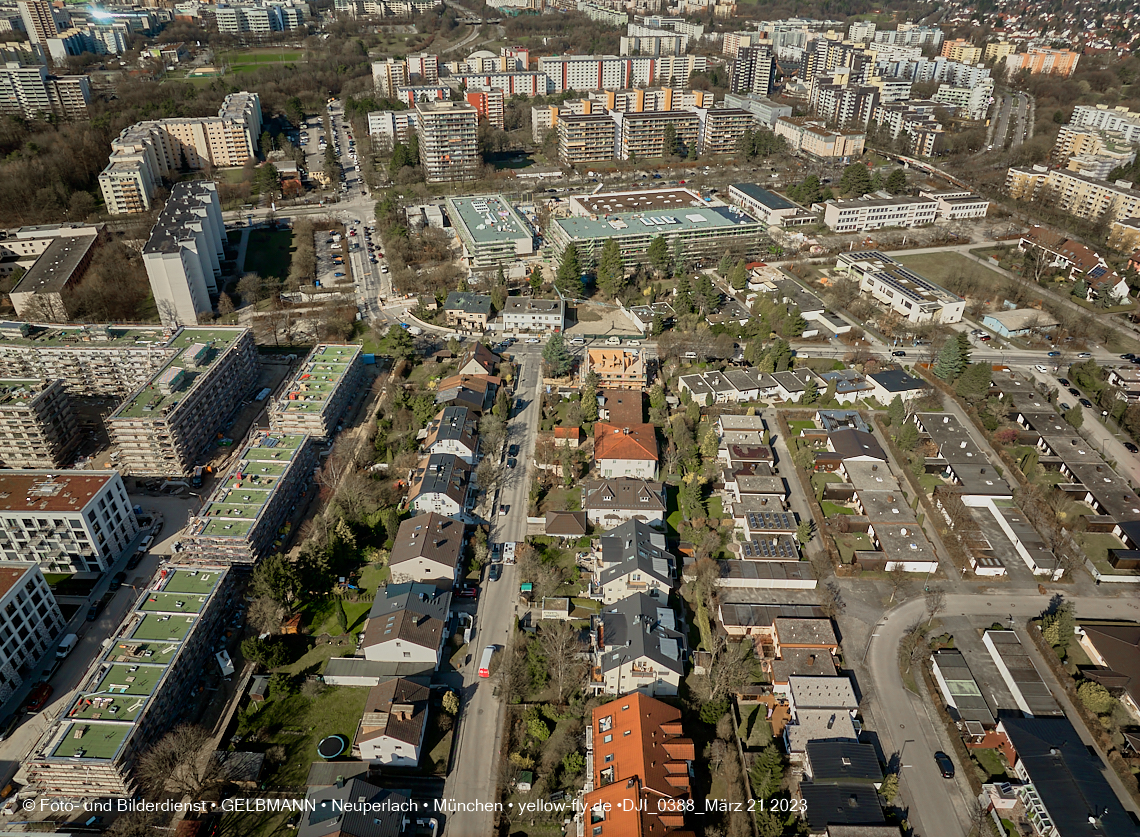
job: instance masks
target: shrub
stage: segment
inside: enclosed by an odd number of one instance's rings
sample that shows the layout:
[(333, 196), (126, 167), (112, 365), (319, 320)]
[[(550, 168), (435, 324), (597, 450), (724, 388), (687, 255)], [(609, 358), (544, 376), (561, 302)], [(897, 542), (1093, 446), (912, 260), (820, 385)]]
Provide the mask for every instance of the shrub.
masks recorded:
[(1116, 700), (1103, 685), (1089, 680), (1078, 685), (1077, 695), (1081, 702), (1089, 711), (1099, 715), (1110, 715), (1115, 708)]
[(581, 753), (574, 751), (565, 755), (562, 760), (562, 766), (567, 775), (576, 775), (582, 773), (585, 767), (585, 760)]
[(717, 723), (728, 711), (728, 703), (726, 699), (722, 698), (717, 700), (704, 703), (701, 707), (699, 714), (700, 719), (705, 723), (712, 725)]

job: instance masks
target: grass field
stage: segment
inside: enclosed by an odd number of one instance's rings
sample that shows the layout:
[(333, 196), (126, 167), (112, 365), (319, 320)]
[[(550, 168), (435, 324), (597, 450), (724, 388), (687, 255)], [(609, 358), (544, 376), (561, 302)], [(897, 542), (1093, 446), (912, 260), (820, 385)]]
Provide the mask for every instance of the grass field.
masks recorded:
[(224, 53), (220, 61), (229, 66), (235, 73), (240, 67), (282, 63), (292, 63), (302, 61), (304, 56), (303, 51), (287, 50), (245, 50), (238, 52)]
[(292, 232), (288, 230), (268, 230), (258, 229), (250, 233), (245, 262), (245, 270), (259, 273), (262, 277), (273, 277), (283, 281), (288, 274), (291, 261), (292, 245)]
[(975, 278), (984, 288), (1004, 283), (1006, 279), (1002, 275), (957, 253), (943, 252), (945, 253), (927, 254), (898, 257), (898, 261), (936, 283), (941, 284), (960, 277)]

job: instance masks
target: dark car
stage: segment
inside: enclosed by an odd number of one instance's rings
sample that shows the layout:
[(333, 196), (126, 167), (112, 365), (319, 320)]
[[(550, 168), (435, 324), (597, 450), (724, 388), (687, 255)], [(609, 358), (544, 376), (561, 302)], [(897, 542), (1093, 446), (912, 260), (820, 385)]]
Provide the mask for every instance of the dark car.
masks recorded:
[(906, 352), (904, 351), (893, 351), (891, 356), (898, 357), (904, 357), (906, 356)]
[(1140, 449), (1136, 445), (1131, 442), (1124, 442), (1123, 445), (1126, 450), (1131, 453), (1140, 453)]
[(1054, 350), (1047, 353), (1048, 358), (1049, 357), (1058, 357), (1062, 354), (1060, 353), (1062, 352)]
[(1067, 391), (1072, 395), (1079, 398), (1081, 393), (1075, 388), (1069, 387)]
[(946, 778), (953, 778), (955, 775), (955, 768), (953, 763), (948, 755), (941, 751), (937, 751), (934, 755), (935, 760), (943, 777)]
[(100, 599), (91, 605), (86, 615), (86, 620), (92, 622), (96, 620), (103, 609), (106, 603), (104, 599)]
[(1067, 387), (1071, 386), (1069, 380), (1065, 378), (1057, 378), (1061, 386)]
[(497, 581), (501, 577), (502, 569), (502, 564), (493, 564), (490, 568), (488, 575), (489, 581)]
[(50, 684), (41, 681), (33, 689), (29, 695), (26, 705), (27, 711), (32, 713), (39, 712), (46, 704), (53, 694), (53, 688)]
[(126, 570), (134, 570), (139, 564), (145, 552), (137, 551), (128, 560), (126, 566)]
[(507, 468), (512, 469), (516, 468), (517, 464), (517, 459), (512, 457), (507, 460)]
[(108, 590), (111, 591), (116, 591), (120, 589), (126, 579), (126, 573), (120, 572), (114, 575), (109, 585)]
[(474, 585), (466, 585), (458, 591), (457, 590), (456, 596), (460, 598), (468, 598), (475, 599), (478, 595), (478, 588)]
[(13, 733), (18, 726), (22, 716), (17, 712), (13, 712), (0, 721), (0, 741), (5, 740)]
[(515, 457), (519, 454), (520, 450), (519, 445), (515, 444), (511, 444), (508, 450), (508, 456)]
[(1079, 402), (1083, 407), (1091, 409), (1094, 406), (1092, 402), (1086, 398), (1080, 398)]
[(1059, 409), (1063, 412), (1067, 412), (1072, 407), (1068, 403), (1062, 402), (1059, 405)]

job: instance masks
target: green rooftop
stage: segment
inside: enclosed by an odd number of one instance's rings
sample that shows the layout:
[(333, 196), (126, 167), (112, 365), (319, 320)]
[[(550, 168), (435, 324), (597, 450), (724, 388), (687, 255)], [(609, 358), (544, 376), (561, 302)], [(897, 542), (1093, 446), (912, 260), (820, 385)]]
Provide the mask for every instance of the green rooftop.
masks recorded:
[(322, 344), (317, 346), (292, 380), (285, 394), (272, 406), (276, 412), (304, 413), (321, 413), (362, 351), (360, 345), (344, 345)]
[(184, 639), (197, 619), (195, 615), (184, 616), (164, 614), (148, 613), (137, 627), (132, 635), (132, 639), (161, 641), (180, 642)]
[(141, 713), (146, 703), (146, 699), (154, 693), (160, 680), (166, 670), (166, 666), (161, 664), (131, 665), (118, 664), (110, 666), (96, 690), (82, 693), (68, 714), (71, 719), (104, 720), (121, 720), (134, 721)]
[(458, 228), (463, 230), (478, 244), (487, 244), (497, 242), (512, 242), (520, 238), (530, 239), (532, 234), (529, 228), (503, 195), (486, 195), (482, 196), (448, 198), (449, 214), (453, 221), (458, 217), (460, 224), (454, 224)]
[(652, 237), (680, 233), (722, 232), (741, 227), (758, 227), (760, 223), (735, 207), (706, 205), (702, 206), (679, 206), (675, 208), (616, 212), (592, 217), (579, 216), (555, 219), (553, 223), (559, 226), (571, 241), (640, 236)]
[(236, 463), (220, 481), (196, 519), (193, 531), (194, 536), (202, 536), (244, 539), (271, 500), (280, 479), (286, 472), (305, 440), (306, 436), (269, 433), (260, 435), (242, 453)]
[(170, 579), (163, 587), (163, 593), (179, 593), (205, 595), (210, 593), (216, 586), (221, 575), (218, 571), (208, 570), (179, 569), (174, 572)]
[(133, 724), (124, 723), (118, 724), (73, 722), (66, 724), (64, 736), (52, 752), (52, 756), (59, 758), (112, 759), (128, 735), (134, 728)]
[(115, 643), (104, 658), (108, 662), (133, 664), (141, 662), (167, 666), (174, 657), (179, 646), (173, 643), (152, 641), (148, 642), (126, 640)]
[(193, 614), (200, 613), (205, 604), (207, 595), (192, 595), (180, 593), (159, 592), (150, 594), (141, 607), (144, 612), (177, 613)]
[[(123, 348), (130, 347), (161, 346), (167, 338), (168, 331), (159, 325), (152, 328), (132, 328), (101, 325), (52, 327), (31, 326), (20, 322), (0, 322), (0, 342), (7, 345), (40, 346), (73, 346), (95, 349), (107, 347)], [(26, 337), (21, 333), (27, 328)]]
[(170, 347), (177, 352), (143, 387), (123, 402), (110, 420), (124, 418), (158, 418), (162, 410), (176, 405), (193, 389), (198, 379), (246, 330), (242, 328), (185, 328), (170, 342)]

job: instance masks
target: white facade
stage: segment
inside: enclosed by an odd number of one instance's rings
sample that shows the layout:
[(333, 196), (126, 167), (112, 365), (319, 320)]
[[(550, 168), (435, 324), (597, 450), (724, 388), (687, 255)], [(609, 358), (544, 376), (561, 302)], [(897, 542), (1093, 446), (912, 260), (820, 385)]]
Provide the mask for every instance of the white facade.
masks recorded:
[(0, 702), (5, 702), (22, 683), (21, 669), (32, 670), (43, 657), (53, 641), (63, 630), (65, 622), (57, 602), (46, 582), (39, 565), (33, 562), (13, 561), (0, 564), (0, 643)]
[(393, 58), (389, 58), (384, 61), (372, 63), (373, 80), (376, 91), (381, 95), (390, 98), (396, 97), (397, 89), (408, 84), (407, 68), (405, 63)]
[(963, 190), (948, 190), (946, 191), (920, 191), (920, 196), (935, 200), (938, 205), (938, 220), (958, 220), (980, 218), (987, 216), (991, 201), (975, 193)]
[(991, 79), (972, 87), (960, 87), (947, 84), (941, 84), (933, 97), (933, 101), (940, 103), (953, 105), (963, 111), (968, 118), (975, 120), (984, 119), (993, 96), (994, 85)]
[(2, 470), (0, 474), (0, 492), (9, 494), (9, 507), (0, 511), (0, 551), (5, 562), (33, 559), (50, 572), (103, 572), (113, 565), (137, 533), (138, 525), (119, 472), (23, 470)]
[(658, 461), (649, 459), (606, 458), (594, 460), (598, 475), (606, 478), (617, 477), (632, 477), (650, 480), (655, 479)]
[(166, 326), (197, 324), (199, 315), (212, 312), (211, 297), (218, 294), (217, 278), (220, 274), (225, 232), (216, 185), (208, 181), (192, 181), (176, 185), (143, 250), (143, 259), (160, 317)]
[(564, 328), (565, 302), (560, 299), (536, 299), (529, 297), (509, 297), (502, 313), (504, 329), (510, 331), (543, 334), (560, 333)]
[(938, 206), (935, 201), (925, 198), (899, 197), (876, 197), (841, 201), (829, 200), (824, 203), (823, 221), (832, 231), (840, 233), (882, 229), (886, 227), (914, 227), (933, 223), (936, 219)]
[(931, 321), (946, 324), (960, 322), (964, 313), (965, 300), (928, 280), (877, 251), (843, 253), (837, 262), (836, 271), (846, 273), (859, 281), (861, 290), (912, 323), (919, 323)]
[(1070, 120), (1071, 124), (1097, 128), (1102, 130), (1120, 132), (1126, 142), (1135, 144), (1140, 143), (1140, 113), (1127, 111), (1124, 107), (1111, 108), (1101, 105), (1077, 105), (1074, 109)]

